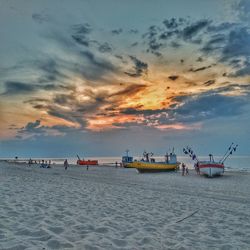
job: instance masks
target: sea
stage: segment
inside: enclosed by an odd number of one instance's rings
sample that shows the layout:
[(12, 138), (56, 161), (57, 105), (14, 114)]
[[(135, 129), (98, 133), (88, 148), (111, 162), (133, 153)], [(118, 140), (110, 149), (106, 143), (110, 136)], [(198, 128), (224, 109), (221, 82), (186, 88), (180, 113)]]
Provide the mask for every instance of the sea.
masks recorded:
[[(230, 171), (245, 171), (250, 172), (250, 156), (229, 156), (229, 157), (225, 162), (225, 170)], [(109, 157), (93, 157), (83, 158), (86, 160), (98, 160), (99, 165), (102, 165), (115, 166), (117, 162), (118, 164), (121, 163), (121, 156), (113, 156)], [(71, 164), (76, 164), (77, 160), (77, 157), (64, 157), (60, 158), (32, 158), (33, 161), (37, 160), (38, 161), (43, 159), (48, 162), (50, 159), (52, 163), (57, 164), (63, 164), (64, 160), (67, 159), (70, 165)], [(184, 156), (181, 156), (177, 157), (178, 162), (185, 163), (191, 170), (194, 166), (194, 162), (190, 157)], [(209, 156), (200, 156), (197, 158), (201, 161), (209, 160)], [(158, 161), (164, 161), (164, 157), (160, 156), (154, 156), (155, 160)], [(214, 161), (219, 161), (222, 157), (223, 156), (214, 156)], [(28, 159), (26, 158), (18, 158), (18, 161), (28, 161)], [(12, 158), (0, 158), (0, 160), (15, 160)], [(133, 160), (139, 160), (142, 158), (138, 156), (133, 158), (135, 159)]]

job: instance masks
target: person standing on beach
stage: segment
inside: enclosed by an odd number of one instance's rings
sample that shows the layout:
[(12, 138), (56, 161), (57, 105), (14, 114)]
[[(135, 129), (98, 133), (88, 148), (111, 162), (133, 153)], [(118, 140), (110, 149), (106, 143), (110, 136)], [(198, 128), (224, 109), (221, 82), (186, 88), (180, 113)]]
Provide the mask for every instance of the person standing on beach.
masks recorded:
[(185, 172), (185, 165), (186, 164), (182, 163), (182, 176), (184, 176)]
[(197, 174), (200, 175), (200, 172), (199, 163), (197, 163)]
[(185, 167), (186, 171), (185, 170), (187, 176), (188, 174), (189, 176), (189, 170), (187, 166)]
[(69, 165), (67, 159), (65, 159), (64, 163), (64, 167), (66, 171)]

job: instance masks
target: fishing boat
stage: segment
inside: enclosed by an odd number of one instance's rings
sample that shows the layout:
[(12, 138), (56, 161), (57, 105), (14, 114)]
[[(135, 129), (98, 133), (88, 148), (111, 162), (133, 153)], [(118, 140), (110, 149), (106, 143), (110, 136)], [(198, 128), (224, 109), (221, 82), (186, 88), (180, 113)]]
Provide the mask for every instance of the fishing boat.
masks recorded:
[(133, 161), (133, 157), (131, 156), (129, 156), (129, 150), (126, 150), (126, 155), (124, 156), (122, 156), (122, 167), (127, 168), (128, 167), (128, 163), (132, 163)]
[(98, 160), (86, 160), (82, 159), (82, 161), (78, 155), (77, 156), (78, 160), (77, 161), (77, 165), (83, 165), (87, 166), (92, 165), (98, 165)]
[(218, 176), (223, 174), (224, 172), (224, 163), (216, 162), (215, 162), (212, 154), (209, 154), (209, 161), (200, 161), (196, 163), (195, 167), (196, 171), (200, 173), (201, 174), (205, 175), (209, 177)]
[(200, 174), (210, 177), (219, 176), (223, 174), (225, 170), (224, 161), (234, 152), (235, 152), (238, 145), (234, 145), (234, 143), (232, 143), (224, 155), (220, 160), (216, 162), (212, 154), (209, 154), (209, 161), (199, 161), (197, 157), (193, 150), (189, 147), (184, 148), (183, 151), (185, 154), (190, 156), (195, 162), (194, 167), (197, 173)]
[(134, 161), (130, 163), (127, 164), (127, 167), (131, 168), (135, 168), (137, 169), (139, 173), (146, 173), (159, 172), (174, 171), (178, 169), (180, 164), (181, 163), (177, 161), (176, 153), (175, 155), (174, 151), (169, 154), (167, 153), (165, 156), (165, 161), (160, 162), (156, 162), (154, 157), (152, 159), (153, 153), (148, 153), (145, 151), (144, 150), (143, 157), (140, 161)]

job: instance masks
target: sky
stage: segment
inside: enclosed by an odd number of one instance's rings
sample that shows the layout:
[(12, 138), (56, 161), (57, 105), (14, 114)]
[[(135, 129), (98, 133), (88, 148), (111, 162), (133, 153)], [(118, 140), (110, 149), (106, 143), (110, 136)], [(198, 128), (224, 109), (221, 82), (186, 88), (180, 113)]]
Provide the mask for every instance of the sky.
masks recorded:
[(250, 155), (250, 0), (212, 0), (208, 1), (192, 0), (81, 0), (0, 0), (0, 157), (58, 157), (79, 155), (84, 156), (120, 156), (128, 148), (133, 155), (139, 155), (145, 150), (154, 152), (159, 156), (174, 147), (178, 155), (182, 154), (182, 147), (189, 145), (200, 155), (216, 154), (221, 156), (232, 141), (239, 145), (238, 155)]

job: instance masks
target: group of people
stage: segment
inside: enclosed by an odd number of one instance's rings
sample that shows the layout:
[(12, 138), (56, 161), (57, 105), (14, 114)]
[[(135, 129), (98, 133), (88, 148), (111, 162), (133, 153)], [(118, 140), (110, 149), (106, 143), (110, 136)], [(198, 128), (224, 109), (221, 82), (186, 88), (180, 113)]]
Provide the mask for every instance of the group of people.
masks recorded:
[[(189, 170), (187, 166), (185, 166), (187, 165), (183, 163), (181, 164), (182, 176), (187, 175), (189, 175)], [(198, 175), (200, 175), (200, 172), (199, 163), (196, 163), (194, 166), (195, 170)]]
[(31, 164), (39, 164), (40, 166), (40, 168), (51, 168), (51, 160), (32, 160), (31, 157), (28, 161), (28, 165), (31, 166)]

